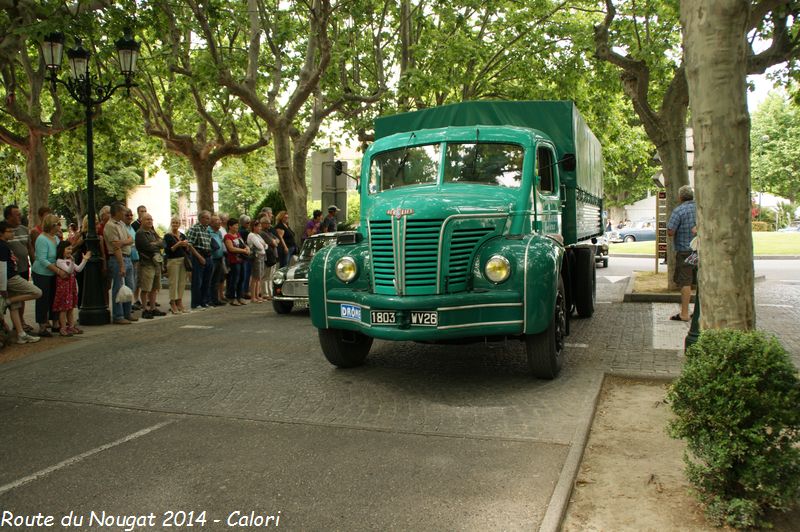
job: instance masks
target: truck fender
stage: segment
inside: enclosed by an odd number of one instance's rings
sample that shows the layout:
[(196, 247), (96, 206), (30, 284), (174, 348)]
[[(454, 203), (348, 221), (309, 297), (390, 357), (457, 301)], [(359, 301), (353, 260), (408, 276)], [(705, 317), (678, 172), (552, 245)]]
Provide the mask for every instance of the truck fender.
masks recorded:
[(538, 334), (547, 328), (554, 314), (559, 276), (562, 275), (562, 264), (564, 260), (564, 247), (558, 242), (553, 239), (540, 235), (532, 235), (526, 244), (524, 261), (525, 267), (525, 274), (523, 304), (524, 308), (524, 324), (523, 333), (528, 334)]

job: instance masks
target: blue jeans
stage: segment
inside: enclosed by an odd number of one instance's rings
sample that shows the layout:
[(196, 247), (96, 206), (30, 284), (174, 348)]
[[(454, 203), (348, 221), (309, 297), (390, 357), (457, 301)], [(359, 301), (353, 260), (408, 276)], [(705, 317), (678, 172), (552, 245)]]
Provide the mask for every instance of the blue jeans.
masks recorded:
[(192, 255), (192, 269), (191, 292), (191, 308), (197, 308), (198, 306), (207, 305), (210, 298), (210, 291), (211, 279), (213, 272), (213, 263), (210, 256), (205, 258), (205, 265), (201, 265), (196, 256)]
[(131, 309), (132, 303), (128, 302), (124, 303), (116, 303), (116, 297), (123, 283), (133, 291), (135, 287), (133, 265), (129, 256), (123, 256), (123, 261), (125, 268), (125, 274), (124, 279), (120, 274), (120, 268), (119, 263), (113, 255), (109, 258), (108, 265), (108, 271), (111, 276), (112, 280), (111, 303), (112, 301), (112, 319), (115, 320), (126, 318), (131, 316)]

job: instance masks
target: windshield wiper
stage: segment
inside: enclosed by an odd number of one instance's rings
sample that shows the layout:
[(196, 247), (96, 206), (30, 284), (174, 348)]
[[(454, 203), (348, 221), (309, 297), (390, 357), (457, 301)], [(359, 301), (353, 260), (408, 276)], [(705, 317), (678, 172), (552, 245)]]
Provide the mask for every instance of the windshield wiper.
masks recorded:
[(416, 136), (413, 131), (410, 136), (404, 149), (403, 155), (400, 161), (397, 169), (392, 179), (392, 183), (398, 178), (400, 174), (404, 169), (406, 163), (408, 159), (409, 151), (409, 147), (412, 139)]

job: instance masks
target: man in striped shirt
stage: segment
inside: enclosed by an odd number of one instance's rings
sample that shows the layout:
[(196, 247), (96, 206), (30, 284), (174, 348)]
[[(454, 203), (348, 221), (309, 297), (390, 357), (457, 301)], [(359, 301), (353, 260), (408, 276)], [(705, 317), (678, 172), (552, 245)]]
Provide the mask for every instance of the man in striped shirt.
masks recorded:
[(213, 270), (213, 262), (211, 258), (211, 237), (208, 230), (211, 217), (210, 211), (204, 210), (198, 214), (198, 222), (189, 229), (186, 236), (191, 247), (192, 259), (191, 306), (192, 310), (204, 310), (210, 307), (208, 298)]

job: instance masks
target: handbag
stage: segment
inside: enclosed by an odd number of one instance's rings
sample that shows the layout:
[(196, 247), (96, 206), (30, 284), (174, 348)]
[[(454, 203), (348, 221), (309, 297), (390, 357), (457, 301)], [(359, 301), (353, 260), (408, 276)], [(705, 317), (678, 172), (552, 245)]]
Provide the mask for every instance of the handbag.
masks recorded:
[(187, 272), (192, 272), (193, 268), (191, 259), (189, 255), (190, 251), (184, 253), (184, 267)]

